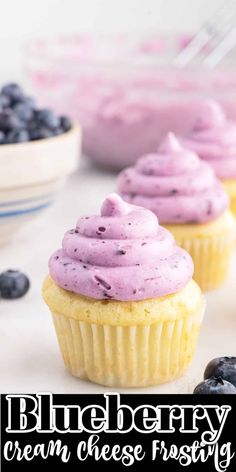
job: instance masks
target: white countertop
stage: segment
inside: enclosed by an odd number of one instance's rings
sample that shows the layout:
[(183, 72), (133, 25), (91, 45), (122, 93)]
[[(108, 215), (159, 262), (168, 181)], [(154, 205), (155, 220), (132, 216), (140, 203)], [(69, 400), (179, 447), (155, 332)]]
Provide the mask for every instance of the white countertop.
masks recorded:
[[(113, 389), (100, 386), (74, 378), (65, 369), (60, 354), (54, 329), (48, 309), (41, 297), (41, 287), (43, 279), (47, 272), (47, 262), (50, 255), (61, 243), (62, 236), (66, 230), (74, 226), (77, 219), (81, 214), (93, 212), (97, 212), (105, 195), (115, 189), (115, 175), (103, 172), (84, 163), (80, 167), (79, 171), (69, 179), (64, 189), (59, 195), (55, 204), (46, 212), (20, 230), (11, 243), (0, 248), (0, 272), (9, 268), (16, 268), (28, 274), (31, 282), (31, 289), (24, 298), (14, 301), (6, 301), (0, 300), (0, 392), (24, 393), (44, 391), (49, 391), (55, 393), (101, 393)], [(145, 389), (135, 389), (117, 390), (135, 393), (191, 393), (195, 385), (201, 380), (206, 363), (214, 357), (222, 355), (236, 355), (236, 258), (234, 257), (229, 278), (222, 288), (207, 295), (207, 309), (196, 354), (194, 360), (185, 376), (172, 383)]]

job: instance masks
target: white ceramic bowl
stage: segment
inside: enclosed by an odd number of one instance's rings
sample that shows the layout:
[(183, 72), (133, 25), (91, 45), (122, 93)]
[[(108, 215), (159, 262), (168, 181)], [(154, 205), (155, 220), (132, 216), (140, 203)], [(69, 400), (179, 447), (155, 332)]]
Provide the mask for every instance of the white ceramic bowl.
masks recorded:
[(15, 229), (27, 220), (29, 220), (48, 207), (54, 200), (56, 191), (63, 185), (65, 178), (77, 168), (81, 142), (81, 130), (77, 125), (73, 125), (71, 130), (61, 135), (36, 141), (24, 143), (4, 145), (0, 145), (0, 243), (10, 239), (11, 235)]

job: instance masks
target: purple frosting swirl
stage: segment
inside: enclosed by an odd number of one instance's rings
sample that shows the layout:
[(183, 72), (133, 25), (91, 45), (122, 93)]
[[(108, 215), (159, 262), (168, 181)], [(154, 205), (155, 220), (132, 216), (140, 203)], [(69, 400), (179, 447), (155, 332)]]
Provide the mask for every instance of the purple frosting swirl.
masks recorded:
[(156, 216), (151, 212), (145, 209), (125, 203), (117, 194), (111, 194), (105, 200), (102, 206), (100, 216), (86, 216), (79, 219), (75, 229), (68, 231), (64, 236), (62, 247), (51, 256), (49, 263), (49, 271), (52, 278), (59, 286), (67, 290), (96, 299), (111, 299), (125, 301), (133, 301), (162, 296), (177, 292), (186, 285), (193, 275), (193, 263), (189, 254), (176, 245), (172, 235), (165, 229), (159, 226)]
[(216, 177), (212, 168), (205, 162), (200, 160), (198, 156), (192, 151), (183, 148), (173, 134), (169, 133), (158, 149), (157, 153), (144, 156), (139, 159), (134, 167), (128, 168), (121, 172), (118, 178), (118, 192), (127, 202), (142, 206), (154, 212), (161, 223), (171, 224), (186, 223), (203, 223), (208, 222), (214, 219), (226, 209), (228, 205), (228, 198), (222, 186)]
[(217, 102), (213, 101), (208, 101), (203, 104), (201, 113), (197, 118), (191, 134), (186, 137), (181, 139), (181, 143), (186, 147), (196, 152), (199, 156), (210, 164), (214, 170), (217, 176), (221, 179), (236, 179), (236, 124), (227, 120), (223, 110)]

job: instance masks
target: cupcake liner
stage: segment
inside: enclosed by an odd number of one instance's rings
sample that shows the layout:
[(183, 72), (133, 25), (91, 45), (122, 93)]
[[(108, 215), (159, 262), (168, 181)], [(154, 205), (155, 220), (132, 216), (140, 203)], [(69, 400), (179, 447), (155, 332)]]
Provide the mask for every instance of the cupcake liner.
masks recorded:
[(187, 368), (193, 357), (198, 337), (203, 314), (202, 310), (196, 314), (170, 321), (160, 321), (147, 325), (124, 326), (104, 325), (77, 320), (56, 312), (52, 312), (53, 319), (63, 359), (66, 367), (74, 376), (107, 386), (114, 387), (142, 387), (167, 382), (181, 375)]
[(215, 289), (223, 283), (227, 277), (229, 271), (231, 258), (235, 245), (235, 232), (233, 231), (229, 234), (223, 234), (219, 236), (203, 237), (199, 238), (195, 237), (191, 239), (183, 236), (175, 235), (175, 232), (172, 228), (171, 231), (176, 240), (176, 243), (187, 251), (192, 257), (194, 264), (194, 273), (193, 278), (204, 292)]

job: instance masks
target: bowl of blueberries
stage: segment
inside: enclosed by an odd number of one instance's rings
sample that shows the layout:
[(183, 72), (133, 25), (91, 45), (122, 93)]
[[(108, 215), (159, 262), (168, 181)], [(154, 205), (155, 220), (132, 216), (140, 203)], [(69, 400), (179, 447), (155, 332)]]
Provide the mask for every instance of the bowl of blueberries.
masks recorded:
[(13, 231), (17, 227), (51, 205), (55, 197), (56, 191), (63, 185), (65, 178), (77, 168), (81, 141), (81, 131), (79, 126), (71, 121), (68, 116), (58, 116), (50, 109), (37, 107), (35, 100), (25, 94), (20, 86), (15, 83), (10, 83), (3, 86), (0, 90), (0, 226), (0, 243), (6, 240)]

